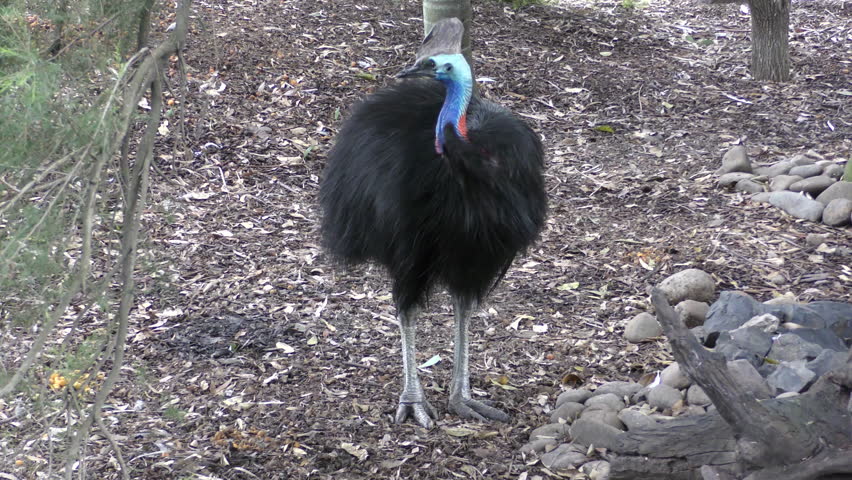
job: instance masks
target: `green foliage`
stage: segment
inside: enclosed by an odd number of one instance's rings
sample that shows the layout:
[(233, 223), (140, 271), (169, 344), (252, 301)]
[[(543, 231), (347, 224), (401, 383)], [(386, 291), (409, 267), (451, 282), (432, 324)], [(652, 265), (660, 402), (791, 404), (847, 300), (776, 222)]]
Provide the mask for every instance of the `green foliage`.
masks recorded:
[(163, 413), (163, 417), (169, 420), (179, 422), (184, 419), (188, 412), (175, 407), (170, 406), (165, 409)]
[[(120, 104), (114, 101), (107, 109), (107, 98), (131, 48), (135, 48), (138, 13), (142, 3), (135, 0), (8, 0), (0, 4), (0, 152), (0, 290), (3, 294), (0, 319), (9, 318), (25, 324), (43, 320), (66, 290), (71, 271), (81, 252), (80, 227), (92, 161), (103, 145), (115, 138), (113, 123)], [(105, 215), (99, 219), (102, 249), (111, 239), (110, 218)], [(98, 195), (97, 215), (117, 192), (113, 185), (111, 193)], [(23, 196), (17, 192), (34, 182), (35, 186)]]
[(501, 2), (511, 4), (513, 9), (517, 10), (525, 7), (539, 5), (549, 5), (554, 3), (554, 0), (500, 0)]
[(847, 161), (842, 179), (844, 180), (842, 181), (852, 182), (852, 157), (850, 157)]
[(649, 0), (622, 0), (621, 7), (627, 10), (635, 10), (647, 8), (649, 5)]

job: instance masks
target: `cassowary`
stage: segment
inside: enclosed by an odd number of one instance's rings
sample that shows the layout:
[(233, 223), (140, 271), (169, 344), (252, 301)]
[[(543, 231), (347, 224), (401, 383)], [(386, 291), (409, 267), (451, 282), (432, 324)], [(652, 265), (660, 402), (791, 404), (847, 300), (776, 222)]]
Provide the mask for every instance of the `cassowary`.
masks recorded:
[(404, 382), (395, 419), (398, 424), (409, 418), (430, 429), (437, 414), (424, 395), (415, 365), (415, 318), (433, 287), (445, 286), (453, 300), (455, 323), (454, 363), (448, 409), (463, 418), (508, 421), (508, 415), (487, 403), (472, 399), (469, 378), (468, 323), (471, 312), (504, 275), (515, 257), (535, 241), (546, 220), (546, 195), (543, 178), (543, 149), (537, 134), (507, 109), (473, 95), (473, 78), (468, 64), (459, 52), (426, 56), (397, 76), (408, 79), (374, 93), (355, 106), (342, 127), (329, 154), (320, 191), (320, 203), (324, 213), (321, 229), (324, 245), (332, 255), (349, 264), (371, 261), (384, 265), (389, 274), (401, 332)]

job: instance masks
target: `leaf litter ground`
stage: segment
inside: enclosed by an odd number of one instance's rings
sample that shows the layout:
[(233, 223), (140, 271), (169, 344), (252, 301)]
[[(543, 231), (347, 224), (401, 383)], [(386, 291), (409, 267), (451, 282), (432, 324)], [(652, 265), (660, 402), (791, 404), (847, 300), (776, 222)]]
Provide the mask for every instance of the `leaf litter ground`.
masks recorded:
[[(532, 429), (542, 426), (562, 386), (638, 378), (672, 361), (664, 340), (631, 346), (621, 338), (625, 319), (650, 308), (646, 289), (681, 268), (701, 268), (716, 277), (719, 289), (740, 289), (763, 301), (790, 291), (801, 299), (851, 299), (850, 231), (804, 222), (736, 194), (717, 190), (713, 174), (725, 149), (742, 140), (755, 162), (771, 162), (810, 150), (827, 159), (848, 158), (851, 144), (849, 105), (851, 13), (845, 2), (794, 2), (791, 42), (796, 81), (779, 85), (751, 82), (747, 73), (749, 18), (732, 6), (714, 8), (674, 2), (631, 11), (611, 2), (511, 9), (498, 2), (475, 2), (473, 39), (482, 93), (520, 114), (542, 134), (547, 148), (550, 220), (539, 244), (516, 263), (472, 324), (472, 382), (476, 394), (496, 401), (513, 416), (509, 424), (467, 422), (445, 415), (432, 431), (391, 422), (400, 389), (400, 344), (387, 280), (380, 268), (367, 265), (348, 270), (332, 266), (318, 246), (316, 195), (326, 153), (346, 110), (356, 99), (386, 84), (411, 59), (421, 32), (419, 1), (323, 0), (312, 2), (196, 2), (197, 18), (186, 49), (190, 95), (174, 99), (186, 107), (185, 122), (166, 126), (187, 136), (185, 142), (164, 135), (146, 225), (139, 305), (133, 315), (126, 374), (105, 414), (137, 478), (278, 478), (367, 479), (519, 478), (522, 474), (556, 476), (518, 452)], [(418, 360), (426, 393), (444, 416), (451, 368), (452, 313), (445, 295), (437, 294), (418, 322)], [(88, 470), (99, 478), (118, 478), (105, 441), (95, 438)], [(824, 243), (806, 245), (806, 235), (825, 234)], [(779, 286), (766, 280), (775, 271), (787, 280)]]

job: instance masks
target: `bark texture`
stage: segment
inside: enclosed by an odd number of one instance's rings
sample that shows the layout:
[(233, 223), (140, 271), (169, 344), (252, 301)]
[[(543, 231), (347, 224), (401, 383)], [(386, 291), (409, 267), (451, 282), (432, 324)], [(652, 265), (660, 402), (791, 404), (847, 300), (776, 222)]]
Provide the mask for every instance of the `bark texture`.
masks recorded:
[(755, 80), (765, 80), (782, 82), (790, 80), (790, 62), (788, 42), (788, 35), (791, 0), (749, 0), (751, 14), (752, 32), (752, 75)]
[(611, 479), (675, 479), (679, 480), (708, 479), (731, 480), (735, 479), (758, 480), (840, 478), (852, 475), (852, 418), (849, 408), (852, 385), (852, 351), (844, 366), (823, 376), (803, 395), (782, 399), (757, 400), (740, 386), (729, 373), (724, 357), (703, 347), (689, 331), (658, 289), (651, 294), (658, 320), (671, 343), (674, 356), (683, 370), (699, 385), (712, 400), (717, 410), (700, 416), (678, 418), (647, 429), (639, 429), (622, 433), (611, 450)]

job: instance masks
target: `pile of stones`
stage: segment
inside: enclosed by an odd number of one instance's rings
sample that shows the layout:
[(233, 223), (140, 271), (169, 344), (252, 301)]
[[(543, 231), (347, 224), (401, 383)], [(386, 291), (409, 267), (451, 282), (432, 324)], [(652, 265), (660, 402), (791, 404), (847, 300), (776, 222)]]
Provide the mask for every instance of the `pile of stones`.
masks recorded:
[(844, 226), (852, 223), (852, 182), (840, 180), (843, 174), (845, 162), (826, 160), (813, 152), (797, 155), (789, 159), (769, 165), (755, 167), (749, 159), (745, 147), (738, 145), (727, 151), (723, 157), (721, 167), (716, 171), (720, 187), (751, 194), (754, 201), (768, 203), (783, 210), (792, 216), (837, 227)]
[[(821, 301), (798, 304), (787, 296), (762, 303), (741, 292), (726, 291), (710, 306), (707, 298), (715, 296), (713, 278), (699, 269), (688, 269), (670, 276), (659, 285), (694, 335), (705, 345), (726, 357), (728, 370), (736, 380), (759, 399), (793, 396), (805, 391), (823, 374), (845, 363), (852, 340), (852, 303)], [(525, 455), (536, 456), (547, 469), (579, 471), (594, 480), (610, 478), (606, 452), (623, 432), (657, 426), (680, 416), (704, 414), (715, 409), (705, 392), (682, 372), (677, 363), (671, 363), (647, 384), (618, 381), (591, 387), (567, 389), (559, 395), (549, 413), (551, 422), (532, 431), (528, 442), (520, 449)], [(658, 340), (662, 330), (652, 315), (643, 312), (626, 323), (625, 334), (632, 342)]]

